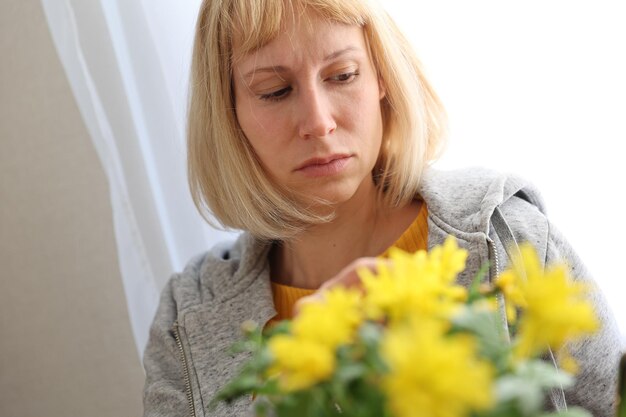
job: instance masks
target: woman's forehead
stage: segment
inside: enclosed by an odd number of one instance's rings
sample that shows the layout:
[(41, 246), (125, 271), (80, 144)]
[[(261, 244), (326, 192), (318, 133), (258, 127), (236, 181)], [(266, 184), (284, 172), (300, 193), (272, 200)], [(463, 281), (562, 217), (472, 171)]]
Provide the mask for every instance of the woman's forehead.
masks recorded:
[(235, 63), (241, 73), (247, 73), (252, 70), (278, 66), (291, 67), (308, 62), (322, 65), (335, 59), (343, 57), (351, 57), (366, 58), (368, 54), (363, 29), (358, 26), (351, 26), (335, 22), (320, 21), (305, 25), (287, 25), (283, 32), (266, 44), (248, 53), (239, 52), (235, 44), (235, 54), (238, 58)]
[(271, 15), (266, 13), (258, 15), (247, 14), (231, 21), (232, 27), (232, 56), (235, 61), (272, 43), (278, 38), (285, 35), (294, 39), (293, 44), (297, 47), (296, 37), (302, 39), (303, 35), (313, 36), (324, 30), (329, 31), (342, 25), (363, 27), (363, 18), (356, 16), (352, 16), (335, 11), (319, 11), (301, 1), (296, 2), (285, 2), (284, 6), (276, 10), (277, 13)]
[[(251, 59), (271, 59), (283, 56), (296, 55), (304, 53), (315, 53), (327, 60), (340, 50), (347, 49), (353, 52), (364, 51), (366, 43), (364, 37), (364, 32), (361, 26), (351, 25), (331, 20), (317, 14), (308, 13), (293, 19), (285, 19), (282, 23), (279, 30), (270, 38), (269, 36), (260, 37), (258, 44), (253, 46), (251, 41), (247, 42), (239, 37), (235, 37), (233, 41), (233, 57), (235, 62), (245, 61)], [(304, 51), (303, 48), (310, 48)]]

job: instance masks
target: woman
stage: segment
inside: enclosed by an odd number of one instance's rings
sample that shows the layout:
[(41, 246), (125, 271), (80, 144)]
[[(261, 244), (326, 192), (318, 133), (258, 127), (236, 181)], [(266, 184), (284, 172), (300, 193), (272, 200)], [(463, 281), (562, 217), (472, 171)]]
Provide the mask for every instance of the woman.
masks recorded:
[[(424, 76), (412, 49), (380, 6), (365, 0), (205, 0), (201, 7), (194, 46), (188, 140), (190, 188), (197, 206), (224, 226), (245, 231), (238, 241), (193, 259), (182, 273), (174, 276), (164, 290), (144, 358), (147, 377), (144, 400), (146, 416), (206, 415), (209, 400), (235, 373), (244, 358), (230, 353), (229, 348), (240, 335), (240, 324), (249, 319), (263, 325), (291, 316), (296, 301), (334, 284), (356, 285), (355, 265), (370, 265), (392, 245), (413, 251), (438, 245), (451, 233), (470, 254), (460, 281), (467, 285), (482, 263), (492, 259), (492, 279), (509, 260), (504, 247), (514, 240), (533, 242), (546, 262), (564, 257), (577, 277), (589, 277), (576, 255), (543, 215), (543, 206), (537, 192), (523, 181), (482, 170), (442, 173), (427, 168), (443, 145), (446, 123), (443, 108)], [(580, 386), (551, 396), (555, 407), (578, 403), (601, 417), (611, 415), (619, 344), (617, 329), (599, 293), (595, 301), (604, 324), (601, 334), (575, 349), (581, 366)], [(252, 399), (221, 406), (210, 415), (223, 416), (246, 415)]]

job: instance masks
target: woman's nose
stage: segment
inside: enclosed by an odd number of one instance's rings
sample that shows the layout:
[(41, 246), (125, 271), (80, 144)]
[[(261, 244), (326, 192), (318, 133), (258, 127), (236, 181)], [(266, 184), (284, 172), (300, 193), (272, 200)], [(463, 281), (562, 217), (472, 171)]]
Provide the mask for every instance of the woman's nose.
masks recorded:
[(299, 98), (298, 108), (297, 108), (299, 123), (299, 134), (301, 138), (307, 139), (324, 137), (334, 132), (337, 126), (332, 110), (332, 107), (326, 94), (318, 88), (314, 87), (310, 87), (302, 92)]

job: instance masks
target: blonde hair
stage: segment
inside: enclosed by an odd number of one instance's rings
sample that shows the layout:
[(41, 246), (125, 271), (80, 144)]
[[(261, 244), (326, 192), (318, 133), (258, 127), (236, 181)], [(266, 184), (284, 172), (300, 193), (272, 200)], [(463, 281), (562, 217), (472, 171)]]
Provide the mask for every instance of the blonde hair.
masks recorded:
[(232, 84), (233, 38), (237, 38), (239, 51), (245, 55), (268, 43), (279, 35), (289, 14), (308, 9), (331, 21), (363, 27), (374, 66), (385, 88), (385, 96), (381, 102), (383, 125), (383, 140), (380, 154), (372, 174), (383, 203), (391, 207), (403, 205), (415, 198), (423, 169), (439, 155), (445, 141), (447, 122), (443, 106), (425, 77), (421, 65), (409, 43), (380, 5), (373, 0), (204, 0), (200, 9), (196, 30), (191, 70), (191, 91), (188, 120), (188, 174), (191, 193), (196, 206), (207, 221), (218, 227), (211, 219), (211, 213), (223, 227), (245, 230), (260, 238), (284, 240), (294, 236), (309, 226), (329, 221), (333, 215), (321, 215), (306, 207), (286, 190), (281, 189), (269, 179), (237, 122)]

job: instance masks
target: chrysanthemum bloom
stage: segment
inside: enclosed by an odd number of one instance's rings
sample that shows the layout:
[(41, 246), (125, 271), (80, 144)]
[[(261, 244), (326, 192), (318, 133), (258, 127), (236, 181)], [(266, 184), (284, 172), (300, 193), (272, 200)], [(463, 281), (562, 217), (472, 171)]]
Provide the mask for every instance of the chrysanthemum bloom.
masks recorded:
[(505, 299), (506, 312), (507, 320), (513, 325), (517, 320), (517, 308), (525, 308), (527, 304), (521, 289), (518, 283), (519, 279), (517, 274), (512, 270), (508, 270), (499, 275), (495, 282), (496, 285), (502, 293)]
[[(533, 247), (529, 244), (525, 244), (520, 247), (521, 259), (516, 259), (514, 265), (519, 266), (508, 270), (495, 282), (502, 290), (509, 307), (518, 307), (523, 311), (519, 324), (518, 344), (515, 351), (518, 358), (533, 357), (545, 351), (548, 346), (555, 350), (559, 350), (569, 341), (576, 340), (597, 330), (600, 324), (588, 296), (591, 289), (588, 285), (571, 280), (567, 266), (563, 264), (549, 265), (544, 272)], [(564, 353), (563, 361), (571, 370), (576, 364)]]
[(455, 238), (448, 236), (443, 245), (439, 245), (433, 248), (429, 253), (429, 257), (432, 264), (439, 265), (439, 271), (442, 281), (452, 284), (456, 279), (458, 274), (465, 269), (465, 265), (468, 253), (465, 249), (459, 248)]
[(291, 330), (294, 337), (302, 338), (326, 345), (332, 349), (352, 341), (357, 329), (363, 318), (361, 310), (361, 294), (358, 290), (336, 287), (325, 291), (321, 300), (305, 303), (299, 313), (292, 322)]
[(277, 377), (281, 388), (286, 392), (309, 388), (317, 383), (330, 377), (334, 371), (336, 366), (334, 350), (325, 345), (308, 340), (296, 338), (288, 335), (276, 335), (269, 340), (268, 345), (274, 361), (268, 372), (269, 377)]
[(467, 251), (459, 248), (453, 238), (448, 238), (443, 246), (436, 247), (430, 253), (419, 251), (413, 254), (397, 249), (390, 251), (390, 263), (381, 261), (375, 273), (366, 269), (360, 270), (359, 274), (365, 289), (364, 304), (368, 318), (376, 320), (387, 316), (392, 322), (416, 315), (425, 316), (449, 317), (465, 299), (467, 294), (465, 288), (454, 284), (457, 274), (464, 269)]
[(336, 368), (335, 353), (338, 346), (349, 343), (354, 339), (357, 327), (361, 323), (362, 317), (360, 306), (361, 295), (359, 291), (341, 288), (334, 288), (325, 292), (322, 299), (305, 304), (302, 308), (298, 316), (293, 319), (291, 327), (291, 335), (277, 335), (270, 339), (269, 348), (274, 361), (268, 374), (278, 378), (281, 388), (287, 391), (291, 391), (308, 388), (330, 377)]
[(382, 385), (388, 399), (391, 412), (398, 417), (456, 417), (467, 416), (472, 411), (488, 409), (494, 401), (492, 388), (493, 372), (491, 365), (479, 359), (475, 340), (470, 335), (445, 335), (445, 324), (438, 320), (410, 320), (409, 322), (389, 329), (382, 342), (381, 353), (391, 372), (383, 378)]

